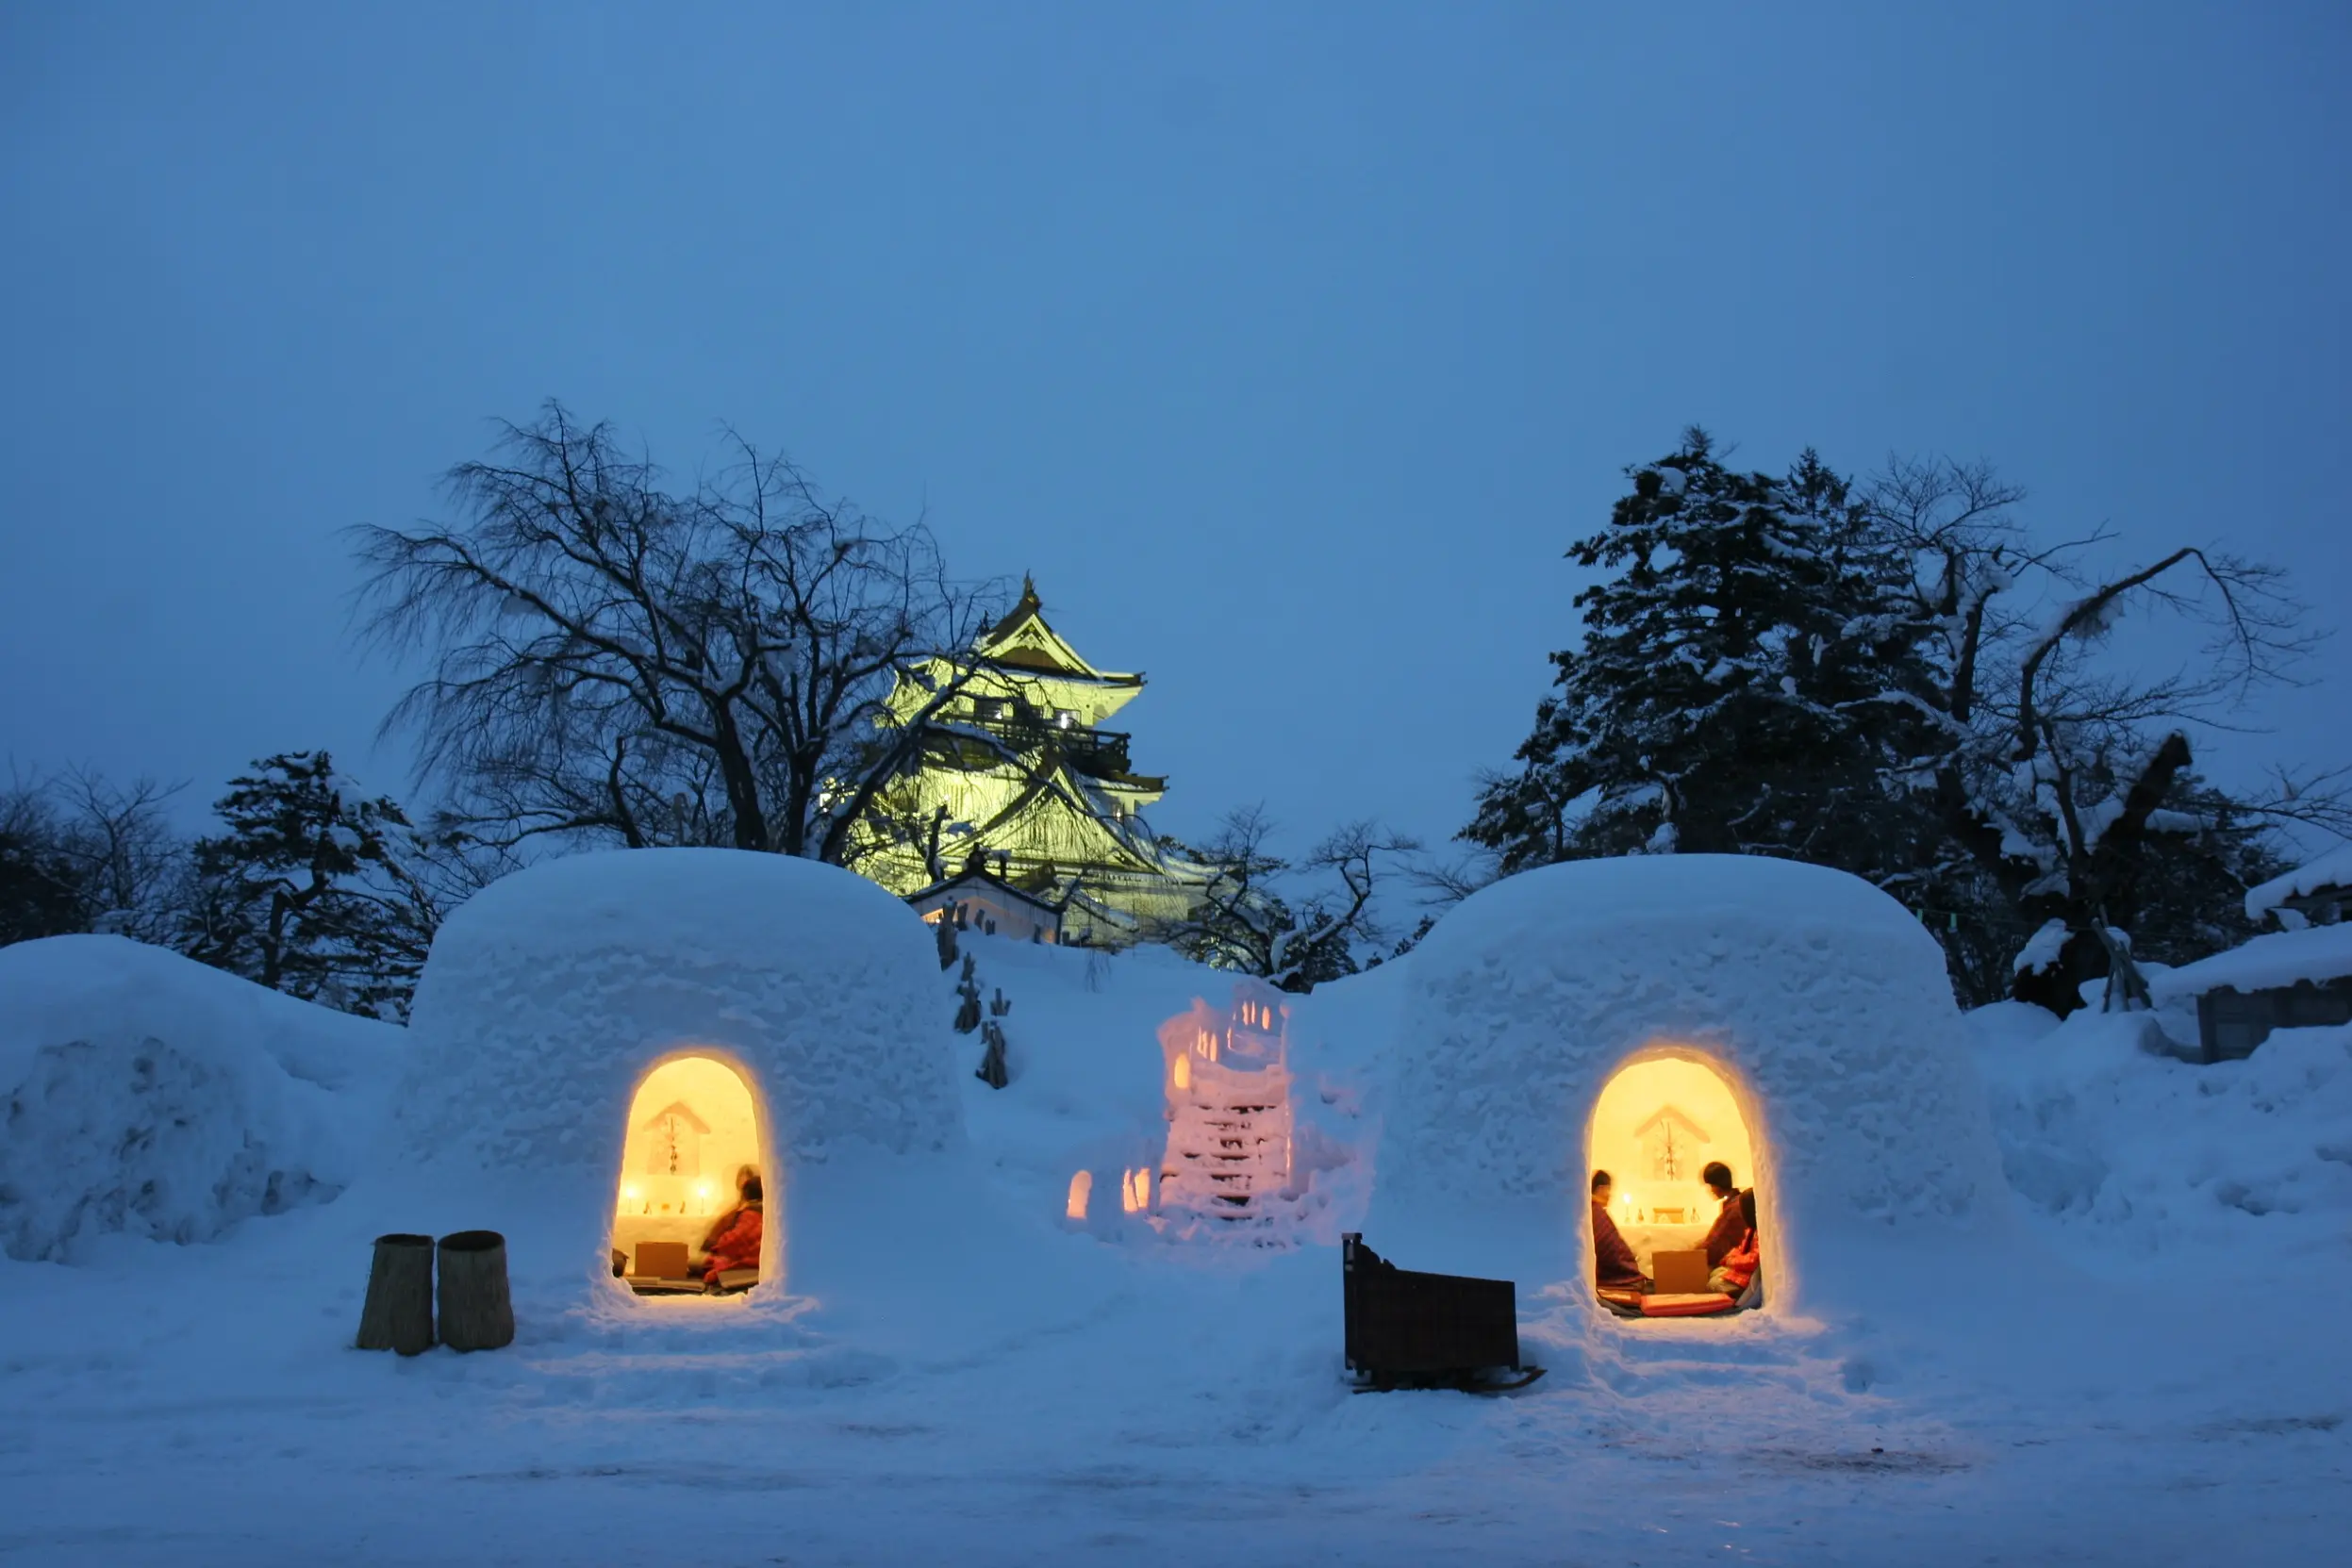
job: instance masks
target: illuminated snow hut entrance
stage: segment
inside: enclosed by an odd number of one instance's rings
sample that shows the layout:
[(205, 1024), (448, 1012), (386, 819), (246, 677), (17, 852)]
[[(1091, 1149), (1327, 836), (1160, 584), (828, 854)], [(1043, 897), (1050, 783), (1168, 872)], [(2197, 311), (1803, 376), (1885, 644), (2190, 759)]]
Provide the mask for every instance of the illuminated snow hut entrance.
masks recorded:
[[(1585, 1177), (1606, 1170), (1612, 1179), (1607, 1213), (1632, 1252), (1642, 1274), (1656, 1281), (1657, 1299), (1646, 1315), (1676, 1315), (1679, 1310), (1703, 1312), (1723, 1304), (1706, 1282), (1711, 1264), (1702, 1250), (1723, 1207), (1701, 1175), (1711, 1163), (1728, 1166), (1734, 1193), (1757, 1185), (1755, 1143), (1731, 1081), (1695, 1055), (1665, 1055), (1632, 1062), (1610, 1078), (1595, 1104), (1588, 1133)], [(1708, 1295), (1709, 1303), (1681, 1300)], [(1619, 1295), (1604, 1289), (1604, 1300)], [(1659, 1310), (1679, 1301), (1681, 1309)]]
[(640, 1295), (700, 1294), (706, 1288), (705, 1275), (719, 1274), (721, 1288), (749, 1288), (772, 1256), (773, 1232), (762, 1235), (751, 1266), (714, 1271), (706, 1248), (716, 1224), (740, 1208), (739, 1178), (747, 1170), (758, 1174), (760, 1164), (757, 1111), (750, 1088), (736, 1069), (709, 1056), (687, 1055), (663, 1063), (642, 1081), (629, 1109), (611, 1243), (614, 1269)]
[[(1231, 1005), (1219, 1010), (1201, 1000), (1160, 1027), (1169, 1131), (1158, 1184), (1157, 1211), (1182, 1229), (1189, 1222), (1260, 1231), (1287, 1217), (1291, 1203), (1292, 1121), (1286, 1057), (1287, 1009), (1279, 991), (1258, 982), (1237, 983)], [(1150, 1197), (1149, 1187), (1132, 1183), (1129, 1207)]]

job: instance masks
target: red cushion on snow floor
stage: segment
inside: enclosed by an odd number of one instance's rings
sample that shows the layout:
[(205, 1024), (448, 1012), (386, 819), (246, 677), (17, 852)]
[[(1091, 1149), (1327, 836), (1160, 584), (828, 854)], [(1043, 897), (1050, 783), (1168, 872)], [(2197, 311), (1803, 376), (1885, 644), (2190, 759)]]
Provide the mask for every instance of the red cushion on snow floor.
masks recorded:
[(1732, 1297), (1722, 1294), (1711, 1293), (1653, 1295), (1643, 1298), (1642, 1310), (1645, 1316), (1661, 1316), (1707, 1315), (1731, 1311), (1736, 1306)]

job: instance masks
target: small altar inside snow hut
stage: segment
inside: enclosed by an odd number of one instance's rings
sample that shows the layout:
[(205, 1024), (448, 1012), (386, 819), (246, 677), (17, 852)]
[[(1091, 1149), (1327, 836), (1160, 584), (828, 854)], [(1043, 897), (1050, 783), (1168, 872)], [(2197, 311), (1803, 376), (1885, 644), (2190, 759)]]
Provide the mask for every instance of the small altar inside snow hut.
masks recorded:
[(1751, 1187), (1757, 1180), (1754, 1143), (1731, 1082), (1698, 1053), (1651, 1055), (1630, 1063), (1609, 1078), (1594, 1106), (1587, 1142), (1586, 1175), (1605, 1169), (1614, 1177), (1610, 1215), (1648, 1273), (1653, 1252), (1699, 1246), (1721, 1207), (1700, 1176), (1707, 1164), (1718, 1161), (1730, 1168), (1735, 1187)]
[(633, 1257), (644, 1242), (684, 1243), (690, 1250), (698, 1247), (715, 1217), (736, 1205), (737, 1172), (760, 1163), (756, 1110), (749, 1086), (734, 1068), (709, 1055), (683, 1055), (663, 1063), (646, 1076), (632, 1098), (622, 1156), (611, 1246)]

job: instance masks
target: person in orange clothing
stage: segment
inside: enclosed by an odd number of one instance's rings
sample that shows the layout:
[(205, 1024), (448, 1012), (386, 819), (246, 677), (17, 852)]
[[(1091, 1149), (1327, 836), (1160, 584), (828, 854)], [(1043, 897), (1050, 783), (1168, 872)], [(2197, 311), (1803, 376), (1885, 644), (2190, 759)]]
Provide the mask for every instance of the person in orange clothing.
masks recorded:
[(763, 1185), (756, 1168), (745, 1164), (737, 1173), (739, 1203), (716, 1219), (704, 1239), (703, 1249), (707, 1255), (703, 1264), (705, 1287), (715, 1287), (721, 1271), (758, 1266), (763, 1230)]
[(1760, 1268), (1760, 1252), (1753, 1189), (1747, 1189), (1739, 1194), (1739, 1209), (1745, 1228), (1744, 1236), (1710, 1272), (1708, 1287), (1736, 1299), (1748, 1288)]

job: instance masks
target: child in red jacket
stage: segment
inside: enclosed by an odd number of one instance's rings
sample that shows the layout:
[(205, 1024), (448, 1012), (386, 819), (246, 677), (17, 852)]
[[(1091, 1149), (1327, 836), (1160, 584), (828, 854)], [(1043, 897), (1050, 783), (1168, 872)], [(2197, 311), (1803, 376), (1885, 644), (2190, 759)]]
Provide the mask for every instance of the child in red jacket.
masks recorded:
[(738, 1170), (737, 1182), (740, 1198), (739, 1204), (716, 1219), (704, 1240), (705, 1287), (715, 1287), (720, 1274), (727, 1270), (754, 1267), (759, 1263), (763, 1226), (763, 1184), (755, 1168), (747, 1165)]
[(1736, 1298), (1748, 1288), (1760, 1267), (1760, 1254), (1753, 1191), (1749, 1189), (1740, 1194), (1738, 1208), (1745, 1228), (1744, 1233), (1710, 1272), (1709, 1288)]

